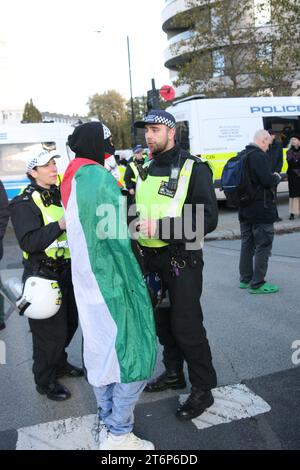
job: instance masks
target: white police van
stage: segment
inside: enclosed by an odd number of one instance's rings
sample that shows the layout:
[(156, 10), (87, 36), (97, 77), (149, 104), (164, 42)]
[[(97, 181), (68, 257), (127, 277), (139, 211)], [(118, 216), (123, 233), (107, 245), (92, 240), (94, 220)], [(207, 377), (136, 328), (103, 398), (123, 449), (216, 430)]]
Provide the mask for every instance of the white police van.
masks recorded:
[[(219, 188), (223, 168), (228, 159), (233, 156), (251, 142), (256, 131), (260, 129), (275, 130), (276, 138), (282, 142), (285, 155), (292, 132), (300, 132), (300, 96), (282, 97), (219, 98), (208, 99), (195, 95), (175, 102), (166, 110), (173, 114), (177, 123), (177, 140), (183, 148), (190, 150), (193, 155), (200, 155), (205, 160), (209, 161), (214, 171), (215, 186), (218, 199), (225, 199), (225, 195)], [(285, 160), (282, 171), (283, 181), (278, 187), (278, 191), (287, 191), (286, 172), (287, 165)]]
[(72, 134), (74, 128), (69, 125), (60, 123), (38, 123), (36, 124), (20, 124), (12, 125), (6, 124), (0, 126), (0, 177), (8, 194), (8, 198), (11, 199), (20, 193), (20, 190), (26, 186), (30, 182), (26, 176), (26, 161), (30, 152), (41, 149), (55, 150), (62, 156), (57, 161), (58, 173), (63, 174), (70, 160), (74, 155), (69, 148), (67, 144), (68, 135)]

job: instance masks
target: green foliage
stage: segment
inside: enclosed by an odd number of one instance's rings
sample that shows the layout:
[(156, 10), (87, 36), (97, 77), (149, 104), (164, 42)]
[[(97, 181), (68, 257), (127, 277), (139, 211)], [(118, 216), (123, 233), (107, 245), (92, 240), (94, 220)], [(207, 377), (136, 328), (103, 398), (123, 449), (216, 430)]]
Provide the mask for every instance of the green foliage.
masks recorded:
[[(172, 27), (177, 30), (177, 34), (188, 29), (195, 32), (172, 48), (175, 55), (184, 55), (184, 60), (177, 66), (178, 76), (175, 86), (188, 85), (188, 94), (197, 93), (203, 93), (207, 96), (245, 96), (253, 94), (291, 94), (291, 83), (295, 80), (300, 61), (300, 49), (299, 45), (300, 31), (298, 19), (300, 15), (300, 0), (262, 0), (254, 5), (254, 0), (225, 0), (217, 2), (199, 2), (199, 0), (187, 0), (187, 6), (191, 8), (188, 18), (186, 12), (177, 16)], [(264, 23), (259, 22), (263, 17)], [(270, 15), (271, 22), (267, 22)]]
[[(116, 90), (109, 90), (101, 95), (96, 94), (88, 98), (89, 116), (95, 116), (102, 122), (108, 126), (112, 133), (114, 143), (116, 148), (123, 149), (129, 148), (133, 145), (132, 126), (132, 120), (131, 101), (126, 102), (126, 101)], [(146, 111), (146, 97), (136, 97), (133, 99), (134, 119), (137, 120), (142, 119)]]
[(22, 122), (25, 123), (37, 123), (42, 122), (42, 116), (40, 112), (34, 105), (32, 99), (30, 99), (30, 102), (26, 102), (23, 113)]

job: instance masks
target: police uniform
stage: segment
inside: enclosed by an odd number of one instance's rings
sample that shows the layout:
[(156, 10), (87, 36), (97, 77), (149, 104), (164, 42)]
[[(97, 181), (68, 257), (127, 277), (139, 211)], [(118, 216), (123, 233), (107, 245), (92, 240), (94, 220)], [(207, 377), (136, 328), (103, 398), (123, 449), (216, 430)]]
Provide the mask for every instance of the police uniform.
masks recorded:
[(138, 176), (138, 165), (142, 165), (146, 162), (146, 157), (144, 157), (140, 160), (137, 160), (134, 156), (130, 162), (129, 160), (129, 162), (126, 169), (124, 179), (126, 187), (128, 190), (133, 189), (135, 189)]
[[(192, 387), (192, 406), (177, 410), (177, 418), (182, 419), (190, 419), (202, 413), (213, 401), (210, 390), (214, 388), (217, 382), (209, 345), (203, 323), (203, 317), (200, 301), (202, 286), (203, 259), (201, 245), (187, 247), (193, 240), (192, 231), (199, 230), (196, 226), (196, 205), (204, 204), (204, 219), (203, 236), (216, 228), (218, 217), (217, 202), (213, 186), (211, 170), (206, 163), (175, 146), (166, 152), (153, 155), (153, 160), (147, 164), (147, 176), (137, 178), (136, 197), (137, 210), (141, 219), (158, 219), (158, 229), (155, 237), (147, 238), (140, 236), (139, 241), (148, 271), (157, 273), (161, 278), (164, 288), (168, 290), (171, 305), (167, 308), (159, 307), (155, 308), (155, 316), (158, 339), (163, 346), (163, 360), (166, 370), (160, 377), (148, 385), (145, 391), (158, 392), (169, 388), (174, 389), (184, 388), (183, 362), (187, 362), (189, 377)], [(161, 110), (153, 110), (146, 123), (153, 123), (169, 125), (169, 116), (175, 121), (173, 116)], [(190, 221), (193, 229), (186, 237), (183, 216), (187, 214), (189, 204), (192, 210)]]
[[(36, 184), (32, 183), (25, 189), (23, 193), (12, 200), (9, 208), (14, 229), (20, 246), (23, 251), (23, 260), (24, 268), (23, 281), (33, 275), (39, 275), (49, 279), (57, 279), (62, 293), (62, 304), (57, 314), (47, 319), (39, 320), (29, 319), (30, 328), (33, 340), (33, 372), (35, 381), (38, 387), (45, 387), (56, 382), (56, 378), (63, 375), (80, 376), (82, 371), (67, 363), (67, 356), (65, 349), (69, 344), (74, 335), (78, 325), (78, 316), (71, 278), (70, 254), (67, 244), (66, 232), (60, 229), (58, 221), (64, 215), (59, 190), (56, 186), (52, 186), (48, 191)], [(59, 397), (54, 399), (64, 399)]]

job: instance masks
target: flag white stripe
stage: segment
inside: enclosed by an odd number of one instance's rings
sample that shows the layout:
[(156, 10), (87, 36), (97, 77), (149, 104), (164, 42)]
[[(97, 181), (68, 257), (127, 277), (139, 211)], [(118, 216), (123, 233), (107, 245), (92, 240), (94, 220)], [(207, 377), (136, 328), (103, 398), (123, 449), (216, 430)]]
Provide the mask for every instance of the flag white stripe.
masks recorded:
[[(78, 306), (79, 318), (84, 337), (84, 361), (88, 374), (88, 380), (90, 384), (97, 387), (120, 381), (120, 368), (115, 348), (115, 344), (117, 335), (117, 327), (111, 315), (101, 292), (95, 276), (92, 270), (84, 233), (79, 219), (76, 192), (76, 181), (74, 177), (71, 192), (66, 213), (66, 222), (72, 262), (72, 276), (77, 306)], [(75, 265), (77, 269), (73, 269)]]

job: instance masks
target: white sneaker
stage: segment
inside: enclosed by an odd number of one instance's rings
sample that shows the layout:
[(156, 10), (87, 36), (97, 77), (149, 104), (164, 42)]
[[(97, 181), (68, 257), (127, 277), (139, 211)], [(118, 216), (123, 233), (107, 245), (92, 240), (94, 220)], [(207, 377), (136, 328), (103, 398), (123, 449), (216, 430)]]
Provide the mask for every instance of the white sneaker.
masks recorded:
[(107, 438), (101, 443), (100, 441), (99, 450), (154, 450), (155, 448), (152, 442), (138, 438), (135, 434), (131, 432), (132, 433), (127, 433), (121, 436), (115, 436), (109, 433)]

